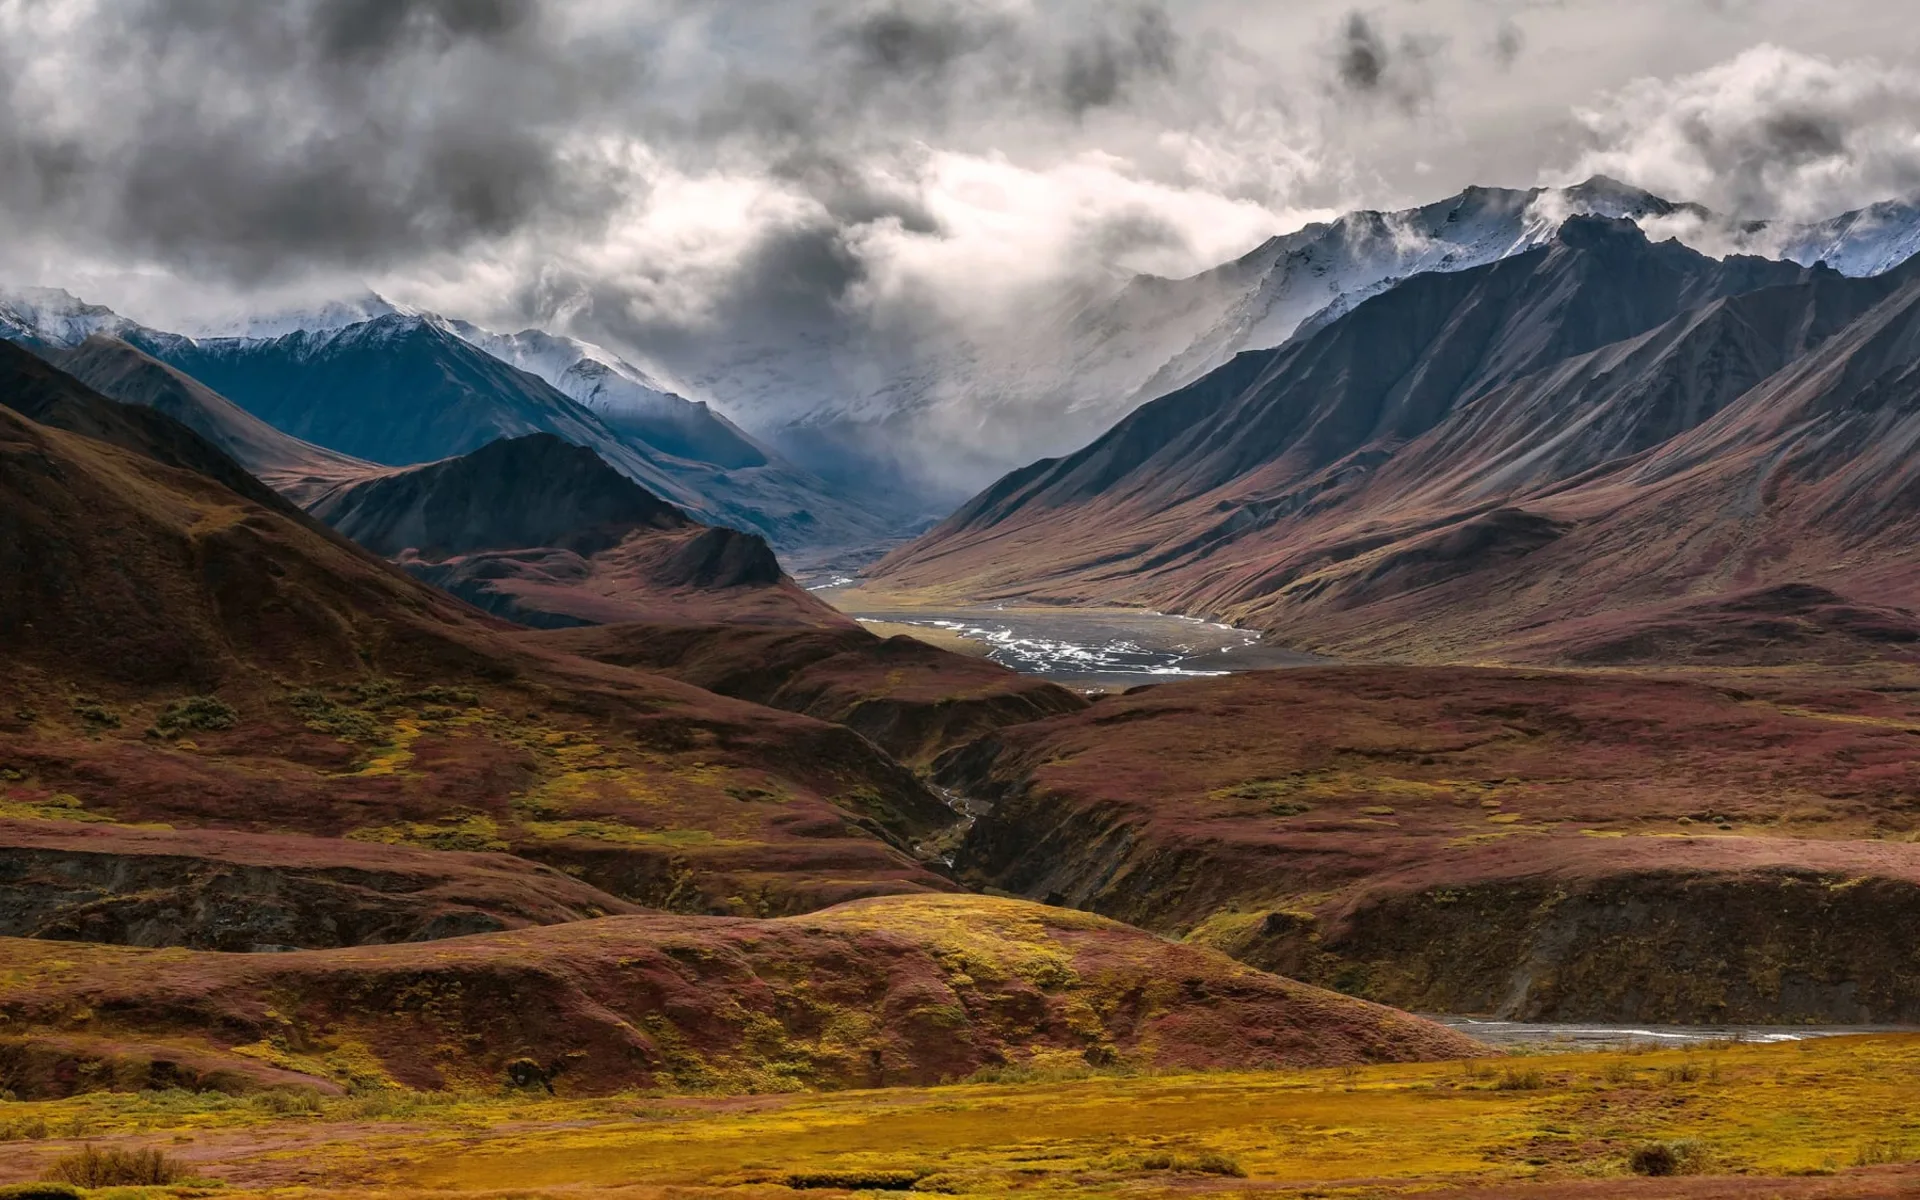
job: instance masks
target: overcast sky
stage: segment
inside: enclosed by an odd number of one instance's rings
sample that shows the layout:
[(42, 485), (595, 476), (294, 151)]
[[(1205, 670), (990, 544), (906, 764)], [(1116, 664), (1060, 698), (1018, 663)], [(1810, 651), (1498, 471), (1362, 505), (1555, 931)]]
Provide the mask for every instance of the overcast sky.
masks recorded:
[(362, 279), (394, 297), (497, 325), (573, 323), (596, 336), (637, 345), (746, 325), (886, 320), (889, 312), (955, 311), (1107, 269), (1189, 274), (1320, 215), (1436, 199), (1470, 183), (1524, 186), (1605, 171), (1668, 195), (1754, 216), (1815, 217), (1920, 188), (1920, 25), (1906, 0), (1252, 0), (0, 0), (0, 272), (13, 283), (63, 284), (153, 320), (185, 304), (339, 291)]

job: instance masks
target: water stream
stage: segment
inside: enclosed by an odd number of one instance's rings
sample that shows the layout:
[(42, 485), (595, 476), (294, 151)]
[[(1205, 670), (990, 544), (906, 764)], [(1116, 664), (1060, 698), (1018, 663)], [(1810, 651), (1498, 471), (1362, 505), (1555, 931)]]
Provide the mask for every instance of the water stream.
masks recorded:
[(953, 610), (849, 611), (863, 621), (922, 626), (965, 637), (986, 647), (989, 659), (1022, 673), (1080, 686), (1119, 687), (1268, 668), (1304, 666), (1326, 661), (1313, 656), (1262, 644), (1258, 633), (1215, 622), (1142, 610), (979, 607)]
[(1909, 1032), (1913, 1030), (1889, 1026), (1782, 1026), (1736, 1025), (1687, 1026), (1632, 1024), (1522, 1022), (1443, 1015), (1430, 1018), (1494, 1046), (1520, 1046), (1591, 1050), (1650, 1045), (1680, 1047), (1727, 1041), (1763, 1044), (1805, 1040), (1813, 1038), (1878, 1033)]

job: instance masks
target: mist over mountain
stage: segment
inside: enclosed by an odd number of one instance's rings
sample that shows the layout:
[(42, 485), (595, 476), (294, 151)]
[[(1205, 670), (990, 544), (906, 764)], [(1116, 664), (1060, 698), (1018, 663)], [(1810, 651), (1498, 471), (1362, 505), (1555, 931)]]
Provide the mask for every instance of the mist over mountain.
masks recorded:
[[(404, 2), (382, 16), (344, 0), (305, 0), (283, 9), (62, 0), (67, 20), (0, 13), (0, 74), (13, 90), (0, 152), (0, 211), (10, 220), (0, 278), (65, 287), (158, 329), (280, 336), (315, 325), (249, 320), (304, 307), (331, 325), (368, 284), (396, 311), (434, 312), (500, 332), (533, 330), (607, 349), (593, 358), (627, 383), (705, 403), (762, 447), (928, 515), (1032, 457), (1070, 452), (1133, 404), (1184, 382), (1296, 322), (1291, 293), (1265, 312), (1260, 291), (1162, 288), (1268, 252), (1268, 242), (1351, 213), (1403, 214), (1472, 186), (1525, 192), (1602, 175), (1726, 220), (1804, 225), (1915, 193), (1918, 32), (1875, 0), (1838, 0), (1813, 24), (1785, 0), (1679, 6), (1398, 1), (1373, 9), (1307, 0), (1279, 16), (1248, 1), (894, 5), (811, 0), (770, 10), (595, 0), (463, 6)], [(1383, 266), (1385, 279), (1431, 263), (1412, 253)], [(679, 436), (719, 455), (712, 426)]]
[[(1912, 489), (1901, 461), (1917, 356), (1908, 333), (1920, 262), (1867, 278), (1756, 257), (1708, 258), (1674, 242), (1653, 243), (1629, 220), (1574, 218), (1545, 246), (1471, 270), (1415, 276), (1273, 351), (1244, 353), (1187, 387), (1144, 406), (1078, 453), (1014, 471), (874, 572), (883, 585), (996, 600), (1119, 601), (1246, 621), (1306, 649), (1408, 657), (1506, 655), (1616, 661), (1715, 642), (1724, 657), (1752, 656), (1783, 634), (1864, 648), (1913, 636)], [(1752, 644), (1728, 634), (1754, 613)]]

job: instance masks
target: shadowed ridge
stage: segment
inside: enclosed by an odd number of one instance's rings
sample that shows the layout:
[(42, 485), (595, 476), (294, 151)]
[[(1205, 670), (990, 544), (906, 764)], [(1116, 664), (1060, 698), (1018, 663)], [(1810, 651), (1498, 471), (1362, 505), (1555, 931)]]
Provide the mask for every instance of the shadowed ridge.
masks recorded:
[(700, 524), (609, 466), (591, 450), (543, 433), (490, 443), (471, 454), (338, 483), (315, 496), (309, 511), (361, 544), (400, 563), (406, 570), (495, 614), (538, 628), (644, 620), (730, 620), (754, 624), (845, 625), (847, 620), (787, 577), (767, 542), (755, 534)]
[(284, 434), (196, 380), (118, 338), (97, 333), (74, 347), (48, 347), (40, 351), (48, 360), (97, 391), (123, 403), (156, 409), (181, 422), (222, 450), (252, 474), (285, 493), (300, 480), (366, 472), (372, 465)]

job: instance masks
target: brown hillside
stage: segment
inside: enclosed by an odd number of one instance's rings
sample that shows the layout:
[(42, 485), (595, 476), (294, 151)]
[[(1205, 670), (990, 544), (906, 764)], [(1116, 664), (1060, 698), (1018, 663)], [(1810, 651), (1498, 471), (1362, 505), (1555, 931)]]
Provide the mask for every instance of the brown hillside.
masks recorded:
[(805, 714), (852, 728), (903, 762), (923, 764), (992, 730), (1086, 708), (1087, 701), (1065, 688), (1016, 673), (985, 659), (944, 650), (906, 635), (883, 639), (858, 627), (839, 629), (746, 629), (716, 625), (625, 625), (524, 634), (530, 642), (602, 661), (668, 675), (721, 694)]
[[(724, 698), (674, 681), (514, 643), (499, 624), (428, 588), (271, 500), (251, 501), (209, 478), (0, 411), (0, 657), (0, 805), (14, 816), (69, 815), (495, 851), (509, 849), (577, 871), (601, 888), (642, 904), (696, 911), (788, 912), (874, 892), (949, 886), (916, 863), (906, 848), (951, 824), (953, 814), (908, 773), (848, 730)], [(203, 456), (225, 456), (164, 416), (92, 397), (88, 403), (142, 415)]]
[(307, 510), (369, 550), (394, 560), (411, 573), (484, 609), (524, 625), (557, 627), (649, 620), (723, 620), (748, 624), (844, 626), (851, 623), (788, 578), (764, 538), (734, 529), (703, 525), (612, 468), (591, 450), (543, 432), (494, 442), (462, 456), (402, 469), (375, 470), (303, 495)]
[(0, 1011), (16, 1036), (50, 1028), (97, 1045), (168, 1038), (199, 1050), (232, 1051), (342, 1085), (497, 1086), (513, 1081), (580, 1094), (633, 1088), (765, 1090), (938, 1082), (1006, 1062), (1261, 1067), (1445, 1058), (1484, 1051), (1468, 1038), (1423, 1020), (1263, 974), (1208, 950), (1177, 945), (1089, 915), (978, 897), (894, 897), (771, 922), (656, 916), (621, 917), (439, 942), (430, 953), (403, 946), (242, 956), (0, 941), (11, 969), (0, 983)]
[(1904, 950), (1920, 925), (1920, 709), (1902, 678), (1831, 684), (1794, 675), (1741, 677), (1736, 686), (1622, 675), (1377, 667), (1270, 672), (1152, 687), (1069, 716), (998, 732), (945, 761), (941, 781), (992, 809), (970, 831), (956, 864), (969, 881), (1205, 940), (1260, 965), (1408, 1008), (1558, 1019), (1920, 1021), (1920, 973)]
[(330, 947), (426, 940), (639, 911), (636, 907), (560, 873), (511, 856), (440, 851), (339, 839), (122, 826), (103, 822), (0, 819), (0, 936), (231, 951)]
[(1894, 624), (1911, 624), (1916, 593), (1914, 471), (1898, 448), (1910, 444), (1920, 313), (1920, 266), (1865, 280), (1736, 258), (1717, 263), (1671, 243), (1652, 246), (1628, 224), (1575, 220), (1552, 246), (1469, 272), (1415, 277), (1286, 348), (1242, 357), (1188, 388), (1144, 406), (1082, 452), (1009, 475), (923, 539), (887, 558), (871, 587), (934, 597), (1132, 604), (1218, 617), (1265, 630), (1280, 644), (1349, 659), (1659, 663), (1677, 649), (1685, 659), (1759, 665), (1791, 657), (1737, 602), (1746, 593), (1791, 587), (1822, 588), (1836, 599), (1782, 631), (1824, 660), (1906, 657), (1908, 637), (1877, 637), (1837, 609), (1888, 610)]

